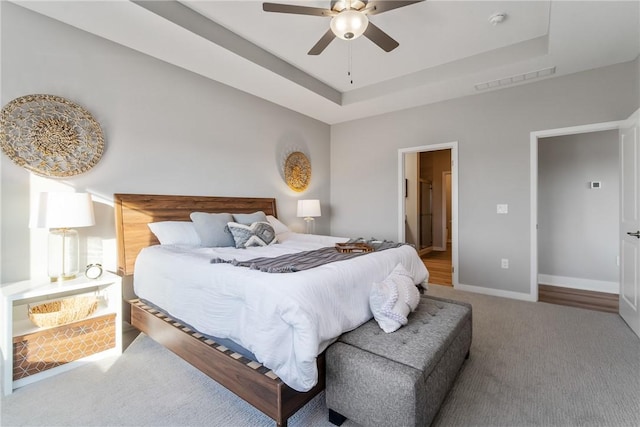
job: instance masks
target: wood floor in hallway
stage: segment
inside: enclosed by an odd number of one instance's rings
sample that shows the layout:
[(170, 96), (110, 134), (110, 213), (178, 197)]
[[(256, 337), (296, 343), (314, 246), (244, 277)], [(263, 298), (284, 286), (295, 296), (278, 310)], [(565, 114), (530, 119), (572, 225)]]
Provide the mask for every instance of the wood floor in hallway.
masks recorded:
[(441, 285), (453, 286), (452, 283), (452, 256), (451, 245), (449, 244), (446, 251), (433, 251), (423, 256), (422, 259), (429, 272), (429, 283)]

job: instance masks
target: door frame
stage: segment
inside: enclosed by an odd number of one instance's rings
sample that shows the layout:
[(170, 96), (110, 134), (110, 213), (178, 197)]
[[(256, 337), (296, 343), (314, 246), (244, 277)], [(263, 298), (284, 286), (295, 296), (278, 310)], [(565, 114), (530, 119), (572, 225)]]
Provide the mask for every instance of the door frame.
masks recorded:
[(544, 138), (560, 136), (573, 135), (619, 129), (624, 121), (613, 121), (569, 127), (530, 132), (530, 268), (530, 301), (538, 301), (538, 241), (537, 236), (538, 214), (538, 144), (540, 138)]
[(454, 288), (458, 286), (459, 282), (458, 277), (459, 272), (458, 261), (458, 156), (458, 141), (444, 143), (427, 145), (398, 149), (398, 242), (405, 242), (405, 207), (404, 194), (405, 166), (404, 155), (407, 153), (413, 153), (444, 150), (451, 150), (451, 168), (452, 230), (452, 284)]

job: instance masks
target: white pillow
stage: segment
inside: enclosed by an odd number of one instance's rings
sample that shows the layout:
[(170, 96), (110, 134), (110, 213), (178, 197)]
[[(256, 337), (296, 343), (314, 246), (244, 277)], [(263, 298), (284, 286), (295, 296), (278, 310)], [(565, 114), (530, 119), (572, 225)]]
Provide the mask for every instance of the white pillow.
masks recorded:
[(277, 236), (278, 235), (287, 232), (291, 231), (290, 230), (286, 225), (273, 216), (271, 215), (267, 215), (266, 217), (268, 222), (270, 223), (274, 230)]
[(194, 224), (190, 221), (163, 221), (161, 222), (148, 223), (148, 227), (157, 238), (162, 245), (176, 244), (196, 246), (200, 246), (201, 242), (199, 237), (195, 229)]
[(378, 324), (384, 332), (390, 333), (395, 331), (408, 322), (407, 317), (409, 313), (415, 310), (420, 300), (420, 294), (414, 283), (413, 278), (409, 272), (399, 263), (387, 278), (381, 282), (373, 284), (369, 300), (371, 310)]

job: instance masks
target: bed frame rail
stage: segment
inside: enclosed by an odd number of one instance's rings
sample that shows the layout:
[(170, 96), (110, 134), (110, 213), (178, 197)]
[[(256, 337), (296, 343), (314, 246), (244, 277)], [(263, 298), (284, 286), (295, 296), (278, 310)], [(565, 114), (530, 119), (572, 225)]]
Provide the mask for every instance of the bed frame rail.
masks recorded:
[(260, 364), (234, 352), (184, 325), (162, 312), (137, 299), (129, 301), (131, 305), (131, 324), (180, 357), (276, 421), (277, 426), (286, 427), (288, 418), (325, 388), (325, 372), (324, 353), (318, 357), (319, 383), (311, 390), (304, 393), (293, 390), (278, 378), (272, 371)]

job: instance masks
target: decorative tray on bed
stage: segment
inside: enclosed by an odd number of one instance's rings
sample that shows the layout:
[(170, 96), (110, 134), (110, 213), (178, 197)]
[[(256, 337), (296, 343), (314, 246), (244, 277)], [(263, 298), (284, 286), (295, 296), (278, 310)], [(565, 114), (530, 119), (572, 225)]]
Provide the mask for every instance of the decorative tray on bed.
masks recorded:
[(336, 243), (335, 247), (339, 252), (343, 253), (366, 252), (371, 252), (375, 249), (367, 243)]

